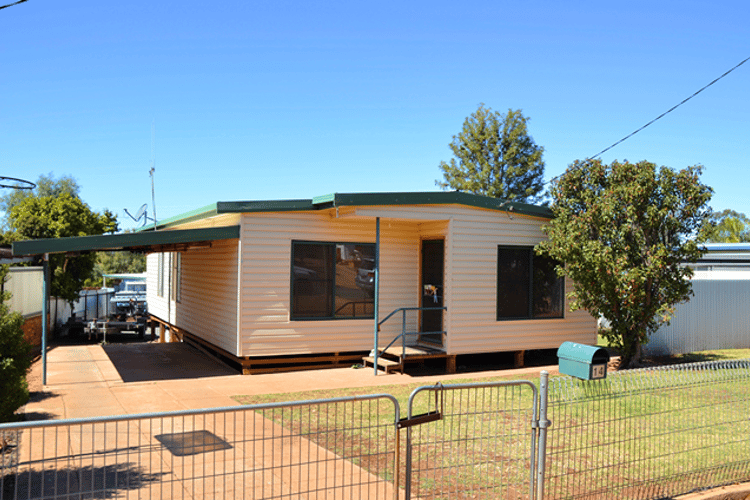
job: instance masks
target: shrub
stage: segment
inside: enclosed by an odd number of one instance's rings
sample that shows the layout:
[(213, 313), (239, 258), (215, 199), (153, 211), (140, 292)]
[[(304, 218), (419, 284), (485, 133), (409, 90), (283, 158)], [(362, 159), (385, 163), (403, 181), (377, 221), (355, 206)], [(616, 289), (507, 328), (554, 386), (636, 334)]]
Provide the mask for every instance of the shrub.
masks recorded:
[[(6, 303), (7, 294), (2, 294), (0, 298), (0, 396), (0, 422), (7, 422), (13, 420), (15, 411), (28, 401), (29, 394), (26, 374), (31, 364), (31, 346), (23, 337), (22, 325), (24, 320), (20, 313), (10, 311)], [(7, 273), (7, 269), (0, 269), (0, 280), (4, 279)]]

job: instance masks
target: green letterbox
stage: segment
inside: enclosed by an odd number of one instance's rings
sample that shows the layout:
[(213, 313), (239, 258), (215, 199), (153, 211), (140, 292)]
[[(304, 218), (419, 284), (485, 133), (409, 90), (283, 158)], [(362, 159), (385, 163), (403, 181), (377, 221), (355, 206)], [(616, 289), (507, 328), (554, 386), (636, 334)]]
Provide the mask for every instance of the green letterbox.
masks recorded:
[(603, 348), (570, 342), (564, 342), (557, 351), (557, 355), (559, 359), (559, 373), (573, 376), (582, 379), (587, 380), (606, 379), (607, 365), (610, 359), (608, 352)]

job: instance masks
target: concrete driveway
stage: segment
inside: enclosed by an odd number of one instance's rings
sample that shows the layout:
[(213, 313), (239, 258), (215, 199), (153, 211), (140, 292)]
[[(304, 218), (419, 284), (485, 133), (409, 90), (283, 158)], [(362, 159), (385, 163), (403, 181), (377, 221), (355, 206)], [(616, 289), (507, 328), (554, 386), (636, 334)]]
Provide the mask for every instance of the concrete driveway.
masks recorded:
[(237, 404), (230, 396), (281, 393), (315, 390), (415, 383), (433, 384), (439, 381), (479, 378), (491, 376), (523, 374), (534, 380), (542, 369), (556, 374), (557, 366), (423, 376), (396, 373), (373, 375), (372, 369), (341, 368), (252, 375), (243, 375), (184, 343), (130, 343), (102, 345), (63, 345), (52, 348), (47, 354), (47, 386), (41, 386), (41, 361), (35, 362), (28, 380), (33, 397), (24, 410), (31, 419), (63, 419), (229, 406)]

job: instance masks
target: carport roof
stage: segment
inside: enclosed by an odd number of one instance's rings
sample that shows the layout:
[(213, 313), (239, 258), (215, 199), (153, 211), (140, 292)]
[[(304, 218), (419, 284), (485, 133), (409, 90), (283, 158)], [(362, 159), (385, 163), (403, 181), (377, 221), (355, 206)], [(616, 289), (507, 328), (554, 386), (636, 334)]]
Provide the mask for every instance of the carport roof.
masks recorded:
[(106, 251), (125, 250), (149, 252), (177, 251), (185, 249), (192, 245), (203, 244), (215, 240), (235, 239), (239, 238), (240, 229), (238, 225), (233, 226), (178, 230), (146, 231), (141, 232), (64, 238), (41, 239), (12, 242), (12, 256), (40, 255), (46, 253), (60, 253), (97, 251), (102, 250)]

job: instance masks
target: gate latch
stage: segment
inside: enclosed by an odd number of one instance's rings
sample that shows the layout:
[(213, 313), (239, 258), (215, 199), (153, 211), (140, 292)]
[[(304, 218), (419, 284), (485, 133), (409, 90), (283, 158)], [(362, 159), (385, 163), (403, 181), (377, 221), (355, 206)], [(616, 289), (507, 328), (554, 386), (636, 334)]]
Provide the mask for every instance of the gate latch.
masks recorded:
[(444, 391), (442, 383), (438, 383), (434, 389), (435, 401), (435, 409), (426, 413), (421, 414), (402, 419), (397, 422), (397, 429), (402, 429), (430, 422), (441, 420), (443, 412), (443, 395)]

